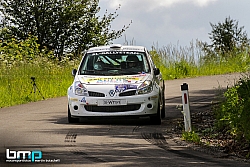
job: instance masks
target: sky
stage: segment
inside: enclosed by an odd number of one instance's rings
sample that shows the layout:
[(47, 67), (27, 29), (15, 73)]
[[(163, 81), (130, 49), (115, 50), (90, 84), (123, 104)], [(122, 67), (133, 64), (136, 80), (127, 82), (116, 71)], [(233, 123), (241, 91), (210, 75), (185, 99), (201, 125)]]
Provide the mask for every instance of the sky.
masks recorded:
[(250, 0), (100, 0), (99, 5), (101, 9), (100, 14), (102, 15), (107, 8), (108, 13), (112, 13), (121, 5), (117, 12), (119, 16), (112, 22), (112, 29), (117, 30), (122, 29), (124, 25), (128, 25), (132, 20), (132, 23), (128, 29), (124, 32), (122, 37), (113, 41), (113, 43), (140, 45), (148, 48), (149, 49), (153, 46), (160, 48), (161, 47), (170, 45), (183, 47), (190, 46), (190, 43), (197, 40), (210, 43), (209, 34), (212, 29), (210, 23), (215, 24), (222, 23), (229, 17), (234, 20), (238, 21), (239, 27), (244, 27), (244, 32), (245, 30), (250, 38), (250, 18), (249, 20), (250, 12)]

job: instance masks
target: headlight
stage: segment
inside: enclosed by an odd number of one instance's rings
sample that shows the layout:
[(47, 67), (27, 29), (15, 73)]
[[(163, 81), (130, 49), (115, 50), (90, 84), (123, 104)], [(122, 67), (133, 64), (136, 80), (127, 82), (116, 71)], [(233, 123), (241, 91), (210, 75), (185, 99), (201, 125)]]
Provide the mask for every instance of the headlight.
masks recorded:
[(88, 92), (86, 88), (85, 88), (83, 84), (78, 81), (76, 82), (75, 83), (75, 94), (81, 96), (87, 96), (88, 94)]
[(138, 88), (138, 94), (144, 94), (152, 92), (153, 88), (153, 86), (152, 81), (148, 80), (147, 80), (141, 84)]

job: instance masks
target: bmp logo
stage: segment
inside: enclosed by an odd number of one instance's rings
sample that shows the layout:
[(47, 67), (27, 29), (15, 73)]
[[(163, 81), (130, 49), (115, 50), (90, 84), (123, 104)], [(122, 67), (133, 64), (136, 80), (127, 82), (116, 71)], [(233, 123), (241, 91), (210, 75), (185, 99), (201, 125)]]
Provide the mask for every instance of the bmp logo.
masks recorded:
[(35, 160), (41, 160), (42, 156), (42, 152), (40, 151), (11, 151), (8, 149), (6, 149), (6, 159), (9, 160), (21, 160), (19, 159), (27, 160), (31, 160), (31, 162), (35, 162)]

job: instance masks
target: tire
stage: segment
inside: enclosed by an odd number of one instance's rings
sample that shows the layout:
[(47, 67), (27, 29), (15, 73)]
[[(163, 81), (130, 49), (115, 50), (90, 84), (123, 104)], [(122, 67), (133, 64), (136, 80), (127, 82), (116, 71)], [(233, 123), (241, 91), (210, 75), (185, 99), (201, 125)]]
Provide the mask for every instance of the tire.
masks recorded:
[(162, 100), (162, 104), (161, 113), (161, 117), (162, 119), (165, 118), (166, 114), (165, 113), (165, 96), (163, 93)]
[(158, 104), (157, 114), (152, 116), (150, 116), (151, 123), (155, 125), (161, 125), (161, 115), (160, 111), (161, 113), (160, 109), (160, 105)]
[(79, 122), (79, 118), (72, 118), (69, 107), (68, 105), (68, 123), (78, 123)]

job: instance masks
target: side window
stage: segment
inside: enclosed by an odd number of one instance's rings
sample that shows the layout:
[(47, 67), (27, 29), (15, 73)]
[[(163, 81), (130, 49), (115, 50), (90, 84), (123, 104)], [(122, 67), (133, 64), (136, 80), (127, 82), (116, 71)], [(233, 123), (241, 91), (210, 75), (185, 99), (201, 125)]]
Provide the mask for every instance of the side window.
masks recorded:
[(151, 55), (148, 54), (148, 56), (149, 62), (152, 68), (155, 68), (155, 65), (152, 59)]
[(87, 70), (93, 70), (93, 59), (94, 57), (90, 55), (86, 55), (83, 60), (82, 63), (81, 71), (82, 69), (82, 71)]
[(145, 72), (149, 72), (150, 70), (150, 66), (149, 65), (150, 61), (148, 60), (147, 59), (146, 55), (144, 55), (143, 58), (143, 62), (145, 70)]

